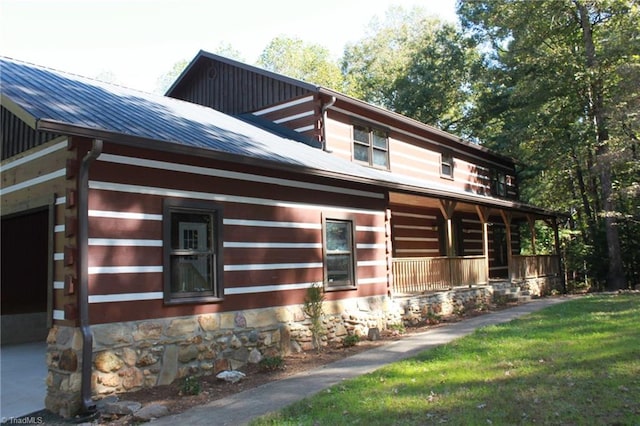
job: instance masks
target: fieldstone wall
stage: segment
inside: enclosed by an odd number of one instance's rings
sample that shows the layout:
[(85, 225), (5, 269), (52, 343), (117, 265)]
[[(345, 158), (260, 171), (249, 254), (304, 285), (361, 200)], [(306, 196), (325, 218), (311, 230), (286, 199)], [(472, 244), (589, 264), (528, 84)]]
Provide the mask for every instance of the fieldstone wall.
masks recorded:
[(540, 297), (549, 295), (554, 292), (563, 293), (564, 291), (562, 281), (562, 277), (558, 276), (544, 276), (546, 277), (527, 278), (517, 283), (518, 286), (523, 290), (527, 290), (531, 295)]
[[(314, 349), (309, 328), (310, 322), (303, 313), (302, 305), (179, 317), (96, 325), (92, 326), (93, 344), (92, 388), (94, 397), (98, 398), (111, 394), (168, 384), (187, 376), (209, 374), (216, 374), (220, 371), (237, 369), (248, 363), (259, 363), (263, 358)], [(47, 361), (49, 368), (47, 406), (49, 410), (67, 417), (77, 412), (81, 405), (80, 401), (82, 336), (78, 328), (56, 327), (49, 332)], [(324, 303), (324, 324), (326, 333), (322, 345), (339, 344), (349, 335), (367, 336), (369, 329), (385, 329), (388, 323), (400, 323), (400, 314), (387, 297), (382, 296)]]
[(64, 417), (70, 417), (79, 411), (81, 407), (80, 391), (81, 387), (82, 337), (80, 328), (60, 326), (53, 326), (49, 331), (47, 338), (47, 347), (46, 360), (48, 368), (48, 374), (46, 379), (47, 393), (45, 400), (45, 408)]
[(423, 294), (395, 299), (395, 302), (401, 312), (402, 321), (408, 326), (422, 324), (429, 321), (432, 317), (443, 315), (461, 314), (469, 310), (487, 307), (492, 303), (494, 290), (493, 286), (483, 286), (479, 287), (454, 289), (440, 292)]

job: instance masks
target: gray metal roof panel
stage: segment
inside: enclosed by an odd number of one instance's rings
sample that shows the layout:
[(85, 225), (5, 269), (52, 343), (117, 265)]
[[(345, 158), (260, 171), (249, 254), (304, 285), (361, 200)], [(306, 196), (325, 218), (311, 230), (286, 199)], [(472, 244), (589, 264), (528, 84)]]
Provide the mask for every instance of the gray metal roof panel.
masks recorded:
[(203, 106), (159, 95), (146, 93), (6, 58), (0, 57), (0, 93), (37, 121), (56, 122), (97, 132), (106, 132), (114, 135), (114, 142), (121, 135), (174, 144), (193, 149), (199, 149), (272, 162), (296, 168), (303, 168), (310, 173), (318, 171), (369, 182), (378, 185), (439, 196), (457, 197), (498, 206), (519, 206), (545, 212), (532, 206), (452, 190), (442, 185), (359, 165), (299, 142), (279, 136), (252, 124)]

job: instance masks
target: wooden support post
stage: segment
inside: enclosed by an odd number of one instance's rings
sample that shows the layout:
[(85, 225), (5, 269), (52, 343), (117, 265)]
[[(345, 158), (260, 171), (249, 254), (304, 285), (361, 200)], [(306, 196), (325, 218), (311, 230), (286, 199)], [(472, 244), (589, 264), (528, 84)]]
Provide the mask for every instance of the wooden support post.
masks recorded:
[(452, 257), (455, 255), (453, 238), (453, 216), (457, 202), (456, 201), (442, 200), (441, 198), (439, 205), (441, 211), (446, 221), (445, 235), (446, 245), (446, 254), (448, 257)]
[(527, 214), (527, 219), (531, 236), (531, 243), (532, 255), (536, 255), (537, 254), (536, 249), (536, 243), (535, 222), (535, 217), (529, 214)]
[(486, 207), (483, 207), (476, 205), (476, 211), (482, 225), (482, 227), (483, 257), (484, 255), (485, 267), (486, 271), (485, 282), (489, 284), (489, 259), (488, 236), (488, 222), (490, 209)]
[(508, 276), (510, 281), (514, 279), (513, 270), (512, 240), (511, 231), (512, 213), (501, 210), (500, 209), (500, 213), (506, 228), (506, 234), (507, 254), (508, 272)]

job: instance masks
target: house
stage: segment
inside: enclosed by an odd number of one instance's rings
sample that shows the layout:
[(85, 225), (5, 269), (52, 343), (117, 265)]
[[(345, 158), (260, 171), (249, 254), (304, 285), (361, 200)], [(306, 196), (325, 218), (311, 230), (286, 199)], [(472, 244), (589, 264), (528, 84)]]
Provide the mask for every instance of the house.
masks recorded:
[(402, 310), (394, 301), (398, 295), (488, 284), (491, 277), (526, 280), (537, 294), (559, 284), (559, 256), (519, 256), (519, 222), (547, 221), (557, 231), (556, 213), (518, 202), (514, 161), (426, 125), (327, 89), (285, 77), (201, 51), (165, 96), (147, 94), (7, 58), (1, 58), (2, 170), (2, 342), (46, 338), (48, 371), (46, 407), (65, 416), (94, 408), (94, 397), (170, 383), (181, 377), (232, 369), (265, 356), (313, 347), (302, 305), (309, 287), (323, 285), (328, 342), (339, 342), (350, 333), (364, 334), (402, 320)]

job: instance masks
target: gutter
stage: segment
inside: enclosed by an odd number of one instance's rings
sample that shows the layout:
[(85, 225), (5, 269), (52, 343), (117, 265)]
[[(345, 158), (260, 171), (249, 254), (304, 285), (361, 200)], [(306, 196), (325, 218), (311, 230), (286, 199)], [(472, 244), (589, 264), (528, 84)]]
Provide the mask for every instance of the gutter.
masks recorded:
[(91, 149), (83, 158), (80, 166), (78, 188), (78, 216), (79, 228), (78, 233), (80, 262), (79, 267), (80, 283), (78, 296), (79, 302), (80, 326), (83, 340), (82, 353), (81, 380), (81, 400), (83, 413), (87, 414), (96, 413), (96, 407), (91, 397), (92, 355), (93, 338), (89, 322), (88, 283), (88, 189), (89, 167), (101, 155), (104, 141), (94, 138)]
[(327, 129), (326, 131), (327, 123), (327, 112), (329, 108), (335, 104), (336, 100), (336, 96), (331, 96), (330, 100), (321, 107), (322, 127), (322, 147), (321, 147), (323, 151), (327, 151)]

